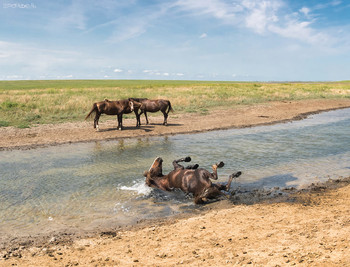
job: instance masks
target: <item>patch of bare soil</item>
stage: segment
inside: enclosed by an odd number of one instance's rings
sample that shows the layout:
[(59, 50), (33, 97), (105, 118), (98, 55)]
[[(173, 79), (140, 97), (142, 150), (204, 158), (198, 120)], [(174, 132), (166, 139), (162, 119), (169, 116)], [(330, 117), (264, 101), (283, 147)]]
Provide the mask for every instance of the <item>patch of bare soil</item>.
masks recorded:
[[(141, 125), (141, 128), (136, 128), (136, 119), (124, 119), (123, 123), (125, 128), (123, 131), (116, 130), (117, 124), (116, 116), (111, 117), (113, 119), (100, 123), (101, 132), (96, 132), (93, 128), (93, 120), (75, 123), (68, 123), (49, 125), (40, 125), (25, 129), (20, 129), (12, 127), (4, 127), (0, 128), (0, 150), (13, 149), (24, 149), (68, 143), (118, 139), (122, 138), (154, 136), (169, 135), (207, 131), (232, 128), (239, 128), (287, 121), (305, 118), (309, 114), (346, 107), (350, 107), (350, 100), (342, 99), (344, 100), (313, 100), (285, 102), (273, 102), (258, 105), (237, 107), (229, 109), (218, 109), (207, 115), (169, 113), (168, 126), (162, 126), (163, 118), (162, 113), (157, 113), (158, 115), (150, 118), (150, 125)], [(143, 115), (141, 121), (145, 123)]]

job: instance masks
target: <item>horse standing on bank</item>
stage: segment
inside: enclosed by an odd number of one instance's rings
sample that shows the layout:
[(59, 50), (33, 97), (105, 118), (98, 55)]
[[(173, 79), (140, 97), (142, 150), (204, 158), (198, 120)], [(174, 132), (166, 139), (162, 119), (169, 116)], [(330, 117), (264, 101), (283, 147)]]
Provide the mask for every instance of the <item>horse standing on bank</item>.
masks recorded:
[(94, 103), (92, 108), (88, 115), (86, 116), (85, 120), (90, 117), (94, 112), (95, 114), (94, 123), (94, 127), (98, 132), (99, 130), (99, 126), (98, 122), (101, 115), (102, 114), (113, 115), (117, 115), (118, 121), (118, 125), (117, 129), (122, 130), (123, 127), (122, 122), (122, 118), (123, 114), (127, 114), (133, 112), (135, 107), (139, 108), (143, 105), (135, 101), (129, 100), (123, 100), (111, 101), (107, 99), (104, 99), (106, 100)]
[(144, 176), (146, 177), (146, 184), (151, 187), (160, 189), (166, 191), (173, 191), (176, 187), (187, 193), (192, 193), (194, 196), (194, 200), (195, 204), (200, 204), (204, 203), (205, 199), (214, 199), (223, 194), (220, 190), (229, 191), (233, 178), (238, 177), (242, 174), (240, 171), (230, 175), (227, 185), (213, 184), (210, 179), (216, 180), (218, 179), (217, 172), (217, 168), (220, 168), (224, 166), (223, 162), (212, 165), (213, 173), (201, 168), (198, 168), (198, 164), (184, 168), (179, 162), (188, 162), (192, 159), (188, 157), (173, 161), (174, 170), (167, 175), (163, 175), (162, 170), (162, 158), (157, 157), (154, 161), (149, 170), (144, 172)]
[[(167, 125), (167, 121), (168, 115), (170, 111), (174, 112), (173, 111), (171, 104), (169, 100), (160, 99), (154, 100), (150, 100), (146, 98), (129, 98), (129, 100), (137, 101), (143, 105), (139, 108), (134, 107), (134, 111), (136, 116), (137, 122), (136, 127), (137, 127), (141, 126), (141, 122), (140, 118), (142, 113), (146, 114), (145, 115), (146, 120), (146, 124), (150, 124), (149, 123), (147, 115), (147, 112), (156, 112), (160, 111), (162, 112), (164, 116), (164, 120), (163, 125)], [(139, 109), (142, 112), (138, 113)]]

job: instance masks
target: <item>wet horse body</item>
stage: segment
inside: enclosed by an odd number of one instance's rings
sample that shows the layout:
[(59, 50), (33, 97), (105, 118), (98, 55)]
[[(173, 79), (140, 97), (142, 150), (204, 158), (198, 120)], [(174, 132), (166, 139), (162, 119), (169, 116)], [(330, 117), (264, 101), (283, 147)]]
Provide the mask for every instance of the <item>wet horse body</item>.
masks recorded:
[(112, 115), (117, 115), (118, 121), (118, 125), (117, 129), (118, 129), (122, 130), (123, 126), (122, 125), (122, 118), (123, 114), (127, 114), (132, 112), (136, 106), (141, 108), (141, 104), (136, 102), (136, 101), (127, 100), (123, 100), (111, 101), (107, 99), (103, 100), (105, 101), (102, 101), (94, 103), (92, 108), (88, 115), (87, 115), (85, 119), (89, 117), (94, 113), (95, 113), (94, 124), (94, 128), (98, 130), (99, 132), (99, 127), (98, 122), (101, 115), (101, 114)]
[(173, 191), (176, 187), (187, 193), (192, 193), (194, 196), (194, 201), (197, 205), (203, 203), (205, 199), (213, 199), (223, 194), (221, 190), (229, 191), (230, 186), (233, 178), (240, 176), (242, 172), (238, 172), (230, 175), (227, 185), (213, 184), (210, 179), (216, 180), (218, 179), (217, 172), (217, 168), (221, 168), (225, 164), (221, 162), (212, 166), (213, 172), (211, 173), (205, 169), (199, 168), (197, 164), (186, 168), (178, 163), (183, 161), (187, 162), (191, 160), (190, 157), (173, 161), (174, 170), (167, 175), (163, 175), (162, 170), (162, 158), (156, 158), (149, 171), (145, 172), (144, 175), (146, 178), (146, 184), (151, 187), (161, 189), (165, 191)]
[[(134, 109), (135, 114), (137, 119), (137, 122), (136, 127), (137, 127), (141, 126), (141, 122), (140, 118), (143, 112), (145, 114), (146, 122), (146, 124), (150, 124), (149, 123), (147, 115), (147, 112), (156, 112), (160, 111), (162, 112), (164, 116), (164, 120), (163, 125), (167, 125), (167, 120), (169, 112), (173, 110), (171, 106), (171, 104), (169, 100), (160, 99), (154, 100), (150, 100), (146, 98), (129, 98), (129, 100), (137, 101), (138, 102), (142, 104), (142, 106)], [(138, 113), (139, 109), (142, 112)]]

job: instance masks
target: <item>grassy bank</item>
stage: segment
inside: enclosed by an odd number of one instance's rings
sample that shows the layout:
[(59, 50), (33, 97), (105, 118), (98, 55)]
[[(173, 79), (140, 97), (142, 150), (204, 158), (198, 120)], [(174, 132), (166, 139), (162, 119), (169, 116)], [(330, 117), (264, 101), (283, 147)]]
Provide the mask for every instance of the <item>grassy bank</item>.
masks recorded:
[(219, 107), (253, 104), (279, 100), (291, 100), (333, 98), (350, 98), (350, 81), (326, 83), (251, 83), (229, 82), (169, 81), (123, 80), (60, 80), (56, 81), (0, 81), (0, 126), (15, 126), (20, 128), (29, 127), (34, 124), (39, 124), (82, 121), (91, 108), (93, 102), (100, 101), (106, 98), (113, 100), (131, 97), (146, 97), (151, 99), (164, 98), (171, 100), (174, 110), (179, 113), (192, 112), (207, 113), (212, 109)]

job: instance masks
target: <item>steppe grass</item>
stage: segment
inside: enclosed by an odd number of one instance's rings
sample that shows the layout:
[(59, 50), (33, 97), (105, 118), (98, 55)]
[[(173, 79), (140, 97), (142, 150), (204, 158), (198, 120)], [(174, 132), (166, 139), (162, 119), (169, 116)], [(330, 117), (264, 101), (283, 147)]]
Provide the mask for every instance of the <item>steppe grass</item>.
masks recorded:
[(231, 82), (178, 81), (122, 80), (57, 80), (49, 81), (44, 80), (40, 81), (0, 81), (0, 127), (13, 126), (24, 128), (37, 124), (83, 121), (85, 117), (90, 110), (94, 102), (100, 101), (106, 98), (111, 100), (124, 99), (130, 97), (144, 97), (152, 99), (163, 98), (170, 100), (174, 109), (178, 113), (193, 113), (206, 114), (219, 107), (233, 107), (239, 105), (249, 105), (271, 101), (334, 98), (350, 98), (350, 81), (338, 82), (287, 83)]

